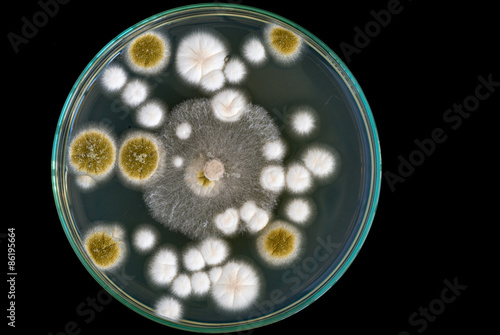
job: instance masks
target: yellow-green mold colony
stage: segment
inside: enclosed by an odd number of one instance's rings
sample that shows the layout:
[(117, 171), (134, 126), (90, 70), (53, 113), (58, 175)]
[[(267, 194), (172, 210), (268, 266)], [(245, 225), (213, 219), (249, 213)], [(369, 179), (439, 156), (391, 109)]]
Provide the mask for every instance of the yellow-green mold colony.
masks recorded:
[(114, 143), (110, 136), (99, 130), (92, 130), (87, 130), (78, 135), (70, 144), (69, 153), (70, 163), (77, 171), (97, 176), (102, 176), (108, 173), (114, 165), (116, 156), (116, 148)]
[(162, 66), (168, 56), (168, 48), (163, 38), (154, 33), (146, 33), (133, 40), (128, 50), (128, 57), (132, 64), (138, 68), (146, 71), (150, 71)]
[(281, 27), (275, 26), (270, 29), (268, 33), (269, 34), (268, 38), (271, 46), (275, 51), (284, 56), (288, 57), (293, 55), (298, 52), (301, 42), (299, 36), (288, 30)]
[(103, 269), (109, 268), (117, 264), (122, 255), (123, 251), (121, 246), (120, 241), (110, 234), (103, 230), (99, 230), (87, 236), (85, 243), (85, 247), (89, 255), (94, 263), (99, 267)]
[(272, 257), (278, 258), (282, 258), (287, 256), (291, 254), (295, 248), (296, 240), (295, 235), (284, 227), (279, 227), (272, 230), (265, 236), (264, 246), (264, 250)]
[(159, 153), (157, 145), (152, 139), (142, 136), (135, 137), (132, 137), (125, 141), (120, 149), (119, 160), (119, 165), (121, 170), (127, 179), (140, 182), (149, 179), (156, 170), (159, 163)]
[(283, 221), (276, 221), (267, 227), (266, 227), (257, 240), (257, 247), (260, 255), (269, 265), (277, 267), (287, 265), (296, 259), (301, 249), (302, 239), (301, 232), (294, 226)]

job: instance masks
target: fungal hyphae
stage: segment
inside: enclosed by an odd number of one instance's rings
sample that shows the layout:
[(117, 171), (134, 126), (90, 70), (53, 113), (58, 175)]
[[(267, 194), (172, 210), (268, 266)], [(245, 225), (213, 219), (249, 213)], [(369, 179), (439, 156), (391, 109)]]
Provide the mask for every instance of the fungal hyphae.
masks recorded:
[[(173, 160), (174, 167), (162, 169), (155, 181), (145, 189), (144, 199), (153, 217), (168, 228), (181, 233), (190, 238), (200, 240), (208, 237), (233, 236), (247, 231), (247, 226), (240, 223), (239, 210), (244, 203), (251, 200), (259, 204), (259, 208), (270, 214), (276, 207), (278, 198), (285, 184), (285, 178), (281, 159), (273, 159), (273, 166), (277, 167), (277, 173), (263, 174), (264, 188), (261, 184), (261, 172), (268, 167), (268, 160), (262, 155), (264, 143), (281, 141), (280, 133), (266, 110), (259, 106), (248, 103), (238, 106), (245, 112), (239, 113), (237, 121), (226, 122), (217, 115), (210, 99), (199, 98), (185, 101), (172, 108), (166, 123), (159, 131), (158, 135), (166, 156)], [(189, 124), (191, 129), (189, 136), (178, 136), (178, 127), (183, 124)], [(255, 223), (255, 229), (263, 223), (262, 214)]]

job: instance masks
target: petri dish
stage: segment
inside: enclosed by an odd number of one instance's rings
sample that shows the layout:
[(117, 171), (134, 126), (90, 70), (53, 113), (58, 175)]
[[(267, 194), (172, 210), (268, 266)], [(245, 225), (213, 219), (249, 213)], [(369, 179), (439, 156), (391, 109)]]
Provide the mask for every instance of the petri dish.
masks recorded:
[(155, 322), (183, 330), (202, 332), (232, 332), (264, 326), (282, 320), (309, 305), (334, 285), (353, 261), (367, 236), (376, 211), (381, 181), (381, 158), (376, 126), (366, 98), (351, 72), (333, 51), (306, 29), (276, 14), (252, 7), (232, 4), (199, 4), (169, 10), (141, 21), (114, 38), (90, 62), (76, 81), (63, 107), (55, 133), (51, 163), (51, 175), (55, 202), (63, 229), (78, 258), (94, 279), (114, 297), (133, 311)]

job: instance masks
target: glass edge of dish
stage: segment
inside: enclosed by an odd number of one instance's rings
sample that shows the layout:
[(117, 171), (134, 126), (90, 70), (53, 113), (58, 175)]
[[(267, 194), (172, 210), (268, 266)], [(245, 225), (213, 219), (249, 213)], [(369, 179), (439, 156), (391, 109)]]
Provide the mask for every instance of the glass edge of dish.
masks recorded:
[[(52, 149), (51, 168), (51, 178), (54, 198), (60, 221), (67, 238), (78, 257), (92, 277), (109, 293), (118, 300), (134, 311), (147, 318), (161, 324), (170, 326), (177, 329), (189, 331), (198, 331), (208, 333), (241, 331), (261, 327), (284, 319), (294, 314), (313, 303), (334, 285), (352, 263), (365, 241), (372, 224), (379, 198), (381, 179), (381, 160), (379, 140), (375, 123), (370, 107), (359, 84), (345, 64), (329, 47), (313, 34), (301, 26), (277, 14), (255, 7), (237, 4), (215, 3), (202, 3), (178, 7), (164, 11), (149, 17), (131, 26), (118, 35), (103, 47), (88, 64), (82, 72), (71, 89), (63, 106), (57, 125)], [(150, 314), (135, 306), (110, 287), (87, 263), (73, 239), (72, 232), (68, 229), (64, 215), (61, 208), (56, 181), (56, 172), (58, 141), (62, 123), (68, 107), (82, 81), (99, 58), (114, 44), (132, 31), (163, 16), (194, 9), (207, 8), (218, 8), (216, 7), (243, 10), (262, 14), (283, 22), (295, 28), (310, 38), (316, 43), (339, 64), (342, 70), (347, 76), (357, 94), (357, 98), (361, 100), (356, 102), (362, 107), (369, 121), (369, 129), (373, 144), (374, 170), (373, 177), (374, 189), (371, 191), (372, 195), (371, 204), (369, 205), (370, 213), (364, 225), (362, 233), (356, 242), (356, 245), (335, 275), (318, 291), (297, 305), (283, 312), (268, 319), (232, 325), (228, 326), (224, 324), (213, 325), (209, 328), (182, 324), (164, 319), (156, 315)]]

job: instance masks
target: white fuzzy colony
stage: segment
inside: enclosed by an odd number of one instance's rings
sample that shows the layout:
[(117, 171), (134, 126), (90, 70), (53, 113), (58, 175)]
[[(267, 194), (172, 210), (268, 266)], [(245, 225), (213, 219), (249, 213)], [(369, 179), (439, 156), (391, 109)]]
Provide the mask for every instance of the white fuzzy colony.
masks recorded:
[(246, 201), (240, 209), (240, 217), (244, 222), (248, 222), (256, 213), (258, 208), (255, 203), (254, 201)]
[(212, 284), (216, 283), (221, 277), (223, 271), (221, 266), (218, 266), (211, 268), (208, 273), (209, 278), (211, 283)]
[(223, 309), (236, 311), (244, 309), (252, 305), (258, 295), (260, 287), (260, 279), (253, 267), (245, 263), (236, 261), (230, 261), (223, 266), (220, 272), (220, 277), (216, 279), (218, 273), (213, 274), (214, 281), (212, 286), (212, 290), (211, 294), (217, 305)]
[(246, 201), (240, 209), (240, 216), (242, 220), (246, 223), (248, 231), (251, 233), (254, 233), (259, 231), (265, 227), (269, 221), (269, 214), (264, 210), (256, 206), (255, 201)]
[(187, 297), (191, 294), (192, 290), (191, 277), (186, 274), (179, 274), (173, 281), (171, 285), (172, 292), (177, 296), (183, 298)]
[(78, 186), (85, 190), (89, 190), (93, 188), (97, 185), (97, 183), (95, 179), (88, 175), (80, 175), (76, 177), (76, 182)]
[(136, 116), (136, 120), (138, 124), (144, 127), (149, 128), (155, 128), (159, 126), (164, 119), (165, 111), (163, 106), (155, 101), (151, 101), (146, 103), (138, 109)]
[(190, 124), (186, 122), (179, 124), (178, 127), (176, 129), (176, 134), (178, 138), (184, 140), (188, 139), (191, 135), (192, 131), (192, 128)]
[(334, 155), (329, 151), (325, 149), (318, 147), (312, 147), (307, 150), (302, 157), (305, 166), (315, 177), (322, 178), (326, 177), (330, 175), (334, 172), (335, 164), (336, 163)]
[(274, 140), (276, 141), (271, 141), (264, 144), (263, 149), (263, 153), (264, 157), (268, 160), (276, 160), (283, 159), (284, 156), (286, 152), (286, 147), (282, 140)]
[(208, 274), (205, 272), (199, 271), (201, 272), (196, 272), (191, 275), (191, 282), (192, 290), (195, 295), (202, 295), (207, 294), (209, 290), (211, 285), (210, 279)]
[(178, 259), (177, 255), (174, 251), (169, 248), (161, 248), (153, 257), (149, 264), (148, 273), (152, 282), (158, 285), (165, 285), (170, 283), (174, 278), (177, 274), (178, 268)]
[(131, 107), (135, 107), (139, 105), (144, 102), (147, 97), (149, 92), (149, 87), (142, 81), (138, 79), (130, 81), (126, 84), (123, 90), (122, 94), (122, 98), (125, 103)]
[(283, 167), (276, 165), (272, 165), (264, 168), (261, 172), (260, 179), (260, 183), (263, 188), (270, 191), (275, 192), (281, 192), (285, 185), (285, 175)]
[(304, 109), (305, 110), (300, 110), (294, 113), (291, 118), (291, 125), (293, 132), (300, 136), (310, 135), (314, 130), (316, 126), (317, 121), (315, 115), (310, 110)]
[(194, 247), (189, 247), (185, 252), (183, 256), (183, 264), (186, 269), (190, 271), (196, 271), (200, 270), (205, 267), (205, 260), (202, 254), (199, 249)]
[(214, 114), (219, 120), (227, 122), (232, 122), (236, 121), (241, 117), (244, 112), (248, 102), (245, 96), (239, 91), (235, 89), (224, 89), (216, 94), (211, 100), (211, 105), (213, 109)]
[(195, 32), (184, 38), (178, 46), (176, 57), (176, 69), (180, 76), (190, 83), (198, 85), (205, 76), (215, 70), (222, 70), (224, 66), (227, 53), (226, 47), (222, 41), (213, 34), (206, 32)]
[(172, 165), (173, 163), (174, 167), (179, 168), (183, 166), (184, 160), (182, 157), (178, 156), (174, 156), (172, 159)]
[(156, 245), (157, 239), (157, 233), (150, 227), (145, 226), (143, 227), (139, 227), (135, 232), (132, 239), (134, 247), (141, 252), (149, 251)]
[(212, 92), (217, 90), (223, 87), (226, 79), (223, 71), (221, 70), (213, 70), (202, 77), (199, 84), (200, 84), (201, 88), (208, 92)]
[(302, 193), (307, 191), (311, 188), (312, 184), (312, 178), (311, 174), (308, 169), (301, 165), (295, 163), (288, 167), (286, 173), (286, 186), (289, 191), (293, 193)]
[(257, 208), (255, 215), (253, 215), (251, 219), (247, 222), (247, 227), (250, 233), (255, 233), (261, 230), (268, 224), (269, 220), (269, 214), (264, 210), (260, 208)]
[(119, 91), (125, 84), (127, 80), (127, 75), (125, 71), (119, 66), (114, 65), (106, 68), (102, 74), (102, 83), (105, 89), (111, 92)]
[(214, 221), (215, 226), (225, 235), (231, 235), (235, 233), (238, 227), (239, 219), (238, 211), (234, 208), (230, 208), (222, 213), (215, 216)]
[(167, 296), (160, 299), (156, 304), (155, 309), (157, 314), (167, 319), (175, 321), (181, 319), (183, 312), (182, 306), (178, 300), (172, 297)]
[(304, 224), (310, 220), (313, 213), (313, 207), (310, 201), (303, 198), (297, 198), (288, 202), (285, 207), (285, 214), (289, 220), (299, 224)]
[(240, 83), (245, 77), (247, 73), (244, 63), (238, 58), (231, 58), (226, 64), (223, 71), (226, 79), (229, 83), (234, 84)]
[(266, 58), (266, 52), (264, 46), (259, 39), (255, 38), (251, 38), (246, 41), (243, 46), (242, 51), (244, 56), (246, 60), (255, 65), (260, 64), (264, 62)]
[(219, 264), (223, 262), (227, 257), (229, 253), (229, 248), (227, 244), (224, 240), (217, 238), (208, 238), (200, 243), (199, 250), (206, 264), (211, 266)]

